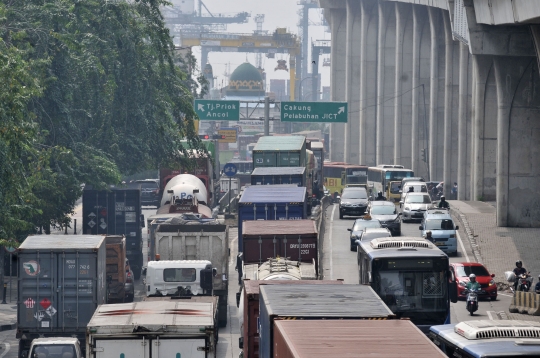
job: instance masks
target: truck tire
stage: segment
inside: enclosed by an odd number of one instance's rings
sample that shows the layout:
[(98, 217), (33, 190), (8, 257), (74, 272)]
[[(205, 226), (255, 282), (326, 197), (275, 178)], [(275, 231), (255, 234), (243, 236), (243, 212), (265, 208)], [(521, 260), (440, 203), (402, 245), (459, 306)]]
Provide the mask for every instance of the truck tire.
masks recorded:
[[(29, 341), (21, 339), (19, 342), (18, 355), (19, 358), (21, 358), (28, 357), (30, 345), (31, 341)], [(23, 353), (26, 353), (24, 356)]]

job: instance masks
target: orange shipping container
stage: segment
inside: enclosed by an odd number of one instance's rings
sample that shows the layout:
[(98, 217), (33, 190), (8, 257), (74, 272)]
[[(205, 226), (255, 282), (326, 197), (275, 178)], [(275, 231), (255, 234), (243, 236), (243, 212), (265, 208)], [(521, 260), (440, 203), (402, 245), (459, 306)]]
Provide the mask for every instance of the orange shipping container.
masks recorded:
[(281, 320), (274, 320), (274, 327), (273, 358), (280, 358), (356, 357), (413, 358), (429, 358), (446, 357), (411, 321), (405, 320), (311, 320), (307, 321)]

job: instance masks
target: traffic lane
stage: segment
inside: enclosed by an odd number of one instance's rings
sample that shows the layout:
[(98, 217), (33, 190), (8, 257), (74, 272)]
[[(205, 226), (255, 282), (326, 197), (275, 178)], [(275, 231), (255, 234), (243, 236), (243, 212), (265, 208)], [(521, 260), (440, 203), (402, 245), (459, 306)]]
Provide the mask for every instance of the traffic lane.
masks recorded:
[(9, 330), (0, 332), (0, 358), (18, 358), (18, 344), (19, 339), (15, 338), (16, 334), (16, 330)]
[(356, 252), (350, 251), (350, 232), (346, 230), (353, 226), (356, 217), (346, 217), (343, 219), (339, 219), (339, 204), (333, 204), (328, 207), (326, 213), (326, 232), (323, 244), (323, 269), (324, 267), (323, 279), (330, 280), (343, 279), (345, 284), (358, 284), (359, 280)]

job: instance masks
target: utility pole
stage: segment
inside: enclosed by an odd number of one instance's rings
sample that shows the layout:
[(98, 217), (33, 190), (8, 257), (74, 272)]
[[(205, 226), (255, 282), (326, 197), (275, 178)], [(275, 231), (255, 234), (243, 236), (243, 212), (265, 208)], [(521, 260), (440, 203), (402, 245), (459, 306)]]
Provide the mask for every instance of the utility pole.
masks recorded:
[(270, 103), (269, 98), (267, 95), (265, 98), (264, 118), (264, 134), (265, 136), (269, 136), (269, 123)]
[(4, 261), (5, 255), (4, 246), (0, 246), (0, 283), (2, 296), (1, 294), (2, 301), (1, 304), (7, 304), (6, 299), (6, 285), (4, 284), (5, 278), (4, 268), (5, 264), (5, 259)]

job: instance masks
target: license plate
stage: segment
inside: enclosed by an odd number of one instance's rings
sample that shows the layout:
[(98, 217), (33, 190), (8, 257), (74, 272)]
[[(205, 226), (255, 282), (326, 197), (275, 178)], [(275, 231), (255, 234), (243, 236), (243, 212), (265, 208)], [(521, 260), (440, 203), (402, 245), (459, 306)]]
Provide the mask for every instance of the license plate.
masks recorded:
[(445, 243), (443, 242), (436, 242), (435, 245), (438, 246), (445, 246)]

